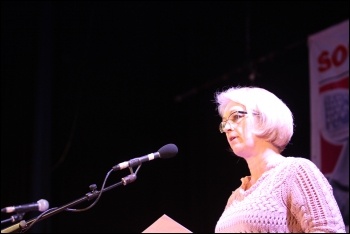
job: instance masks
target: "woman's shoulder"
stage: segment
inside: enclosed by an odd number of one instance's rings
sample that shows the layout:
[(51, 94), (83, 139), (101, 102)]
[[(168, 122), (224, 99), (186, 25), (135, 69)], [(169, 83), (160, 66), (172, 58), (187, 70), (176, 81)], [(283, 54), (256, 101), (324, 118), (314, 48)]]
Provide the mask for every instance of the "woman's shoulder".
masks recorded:
[(302, 157), (292, 156), (288, 156), (280, 163), (279, 164), (274, 171), (276, 175), (276, 173), (280, 176), (278, 177), (283, 177), (291, 179), (292, 174), (293, 175), (312, 174), (316, 176), (320, 176), (322, 174), (323, 176), (323, 174), (317, 166), (309, 159)]
[(315, 163), (311, 161), (311, 160), (304, 157), (291, 156), (287, 156), (289, 157), (286, 157), (285, 164), (286, 165), (294, 167), (310, 167), (310, 169), (318, 169), (318, 168)]
[(285, 170), (289, 173), (293, 173), (294, 175), (303, 176), (310, 176), (315, 178), (319, 178), (324, 177), (324, 175), (321, 171), (316, 165), (316, 164), (309, 159), (303, 157), (299, 157), (291, 156), (290, 157), (286, 157), (285, 164), (284, 163)]

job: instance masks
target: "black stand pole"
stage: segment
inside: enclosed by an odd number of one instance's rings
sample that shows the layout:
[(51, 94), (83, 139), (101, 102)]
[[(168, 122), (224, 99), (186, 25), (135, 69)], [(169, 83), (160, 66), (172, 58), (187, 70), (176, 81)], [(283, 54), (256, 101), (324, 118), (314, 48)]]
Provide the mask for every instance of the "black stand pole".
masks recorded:
[(123, 178), (122, 177), (122, 182), (119, 182), (103, 189), (100, 191), (96, 190), (96, 186), (90, 186), (90, 189), (92, 189), (92, 191), (88, 193), (83, 197), (72, 202), (57, 208), (53, 208), (39, 218), (34, 218), (27, 222), (23, 220), (16, 224), (2, 230), (1, 229), (1, 233), (7, 233), (18, 232), (20, 229), (20, 232), (25, 232), (28, 227), (34, 222), (37, 222), (52, 216), (58, 213), (76, 205), (84, 201), (88, 201), (97, 197), (99, 194), (112, 189), (121, 185), (126, 185), (136, 180), (136, 174), (133, 173)]

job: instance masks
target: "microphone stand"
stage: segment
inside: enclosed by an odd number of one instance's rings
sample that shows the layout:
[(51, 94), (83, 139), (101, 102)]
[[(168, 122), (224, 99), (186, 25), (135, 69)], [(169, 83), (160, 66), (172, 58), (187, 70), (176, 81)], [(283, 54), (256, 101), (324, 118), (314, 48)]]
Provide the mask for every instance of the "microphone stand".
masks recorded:
[(18, 223), (7, 228), (1, 230), (1, 233), (7, 233), (18, 232), (19, 229), (21, 233), (22, 232), (25, 232), (27, 228), (35, 222), (40, 221), (47, 218), (76, 205), (80, 203), (85, 201), (89, 201), (92, 199), (96, 198), (99, 194), (112, 189), (121, 185), (126, 185), (136, 180), (136, 174), (132, 172), (132, 171), (131, 167), (130, 169), (132, 173), (122, 179), (122, 181), (112, 185), (105, 188), (100, 191), (96, 190), (97, 186), (94, 184), (89, 186), (90, 190), (92, 190), (92, 191), (88, 193), (83, 197), (67, 204), (57, 208), (53, 208), (49, 210), (45, 213), (40, 215), (36, 218), (32, 219), (27, 222), (23, 220)]

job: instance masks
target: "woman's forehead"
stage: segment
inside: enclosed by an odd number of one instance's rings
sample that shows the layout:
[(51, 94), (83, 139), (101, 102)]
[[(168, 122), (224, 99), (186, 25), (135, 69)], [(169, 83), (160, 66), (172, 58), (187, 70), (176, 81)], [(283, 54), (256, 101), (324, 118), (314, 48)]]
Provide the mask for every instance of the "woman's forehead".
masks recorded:
[(231, 101), (225, 108), (223, 114), (222, 112), (222, 117), (225, 118), (229, 116), (232, 112), (237, 111), (245, 111), (245, 106), (239, 103)]
[(245, 110), (245, 106), (237, 102), (235, 102), (231, 101), (226, 107), (224, 111), (224, 114), (230, 112), (237, 110)]

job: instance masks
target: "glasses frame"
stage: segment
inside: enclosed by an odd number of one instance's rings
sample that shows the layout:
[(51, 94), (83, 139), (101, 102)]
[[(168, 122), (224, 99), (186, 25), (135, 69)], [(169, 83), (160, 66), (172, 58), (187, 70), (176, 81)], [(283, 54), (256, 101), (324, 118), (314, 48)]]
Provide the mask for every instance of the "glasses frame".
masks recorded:
[[(228, 117), (226, 121), (224, 121), (220, 122), (219, 127), (220, 134), (221, 133), (225, 133), (225, 130), (224, 130), (227, 123), (230, 121), (235, 124), (237, 124), (241, 121), (235, 122), (234, 122), (231, 120), (230, 119), (231, 116), (238, 113), (243, 115), (247, 115), (249, 113), (246, 111), (240, 111), (236, 110), (238, 111), (233, 111)], [(230, 127), (232, 130), (231, 126), (230, 124)]]

